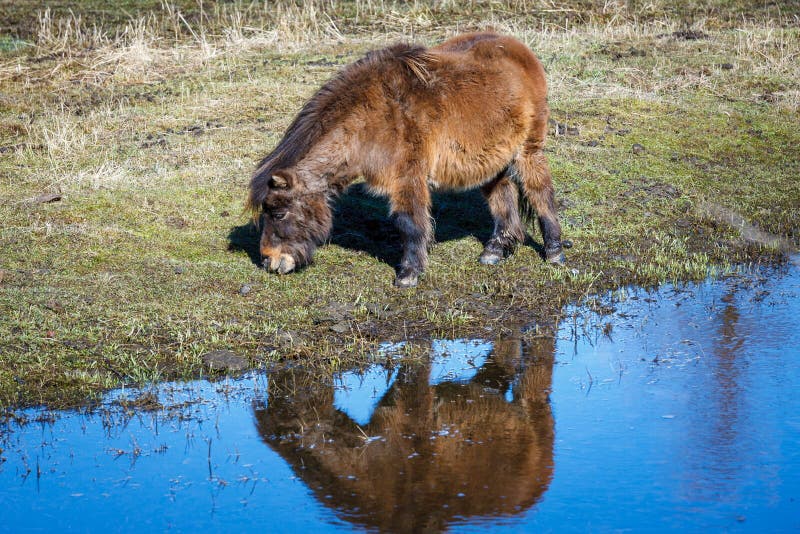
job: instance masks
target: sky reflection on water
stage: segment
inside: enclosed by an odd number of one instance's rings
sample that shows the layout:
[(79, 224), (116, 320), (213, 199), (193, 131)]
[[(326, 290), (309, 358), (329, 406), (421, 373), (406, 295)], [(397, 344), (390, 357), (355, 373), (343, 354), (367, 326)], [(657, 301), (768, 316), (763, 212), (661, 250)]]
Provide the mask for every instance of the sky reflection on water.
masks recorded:
[(570, 309), (555, 340), (434, 340), (431, 363), (344, 373), (331, 385), (319, 384), (300, 370), (212, 383), (162, 384), (155, 391), (163, 410), (131, 410), (114, 401), (136, 397), (136, 391), (115, 391), (99, 409), (58, 413), (25, 410), (26, 424), (8, 422), (0, 425), (0, 500), (6, 512), (0, 530), (185, 530), (203, 528), (273, 531), (379, 529), (400, 531), (641, 530), (797, 530), (800, 525), (800, 334), (800, 275), (796, 265), (755, 277), (738, 277), (651, 293), (636, 291), (605, 315)]

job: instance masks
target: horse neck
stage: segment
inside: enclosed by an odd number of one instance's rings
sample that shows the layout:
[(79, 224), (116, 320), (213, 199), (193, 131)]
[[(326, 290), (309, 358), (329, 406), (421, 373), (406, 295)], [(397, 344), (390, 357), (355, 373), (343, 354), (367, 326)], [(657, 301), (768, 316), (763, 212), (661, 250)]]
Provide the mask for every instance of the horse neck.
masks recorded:
[(329, 197), (335, 197), (345, 189), (353, 180), (355, 176), (347, 162), (347, 148), (338, 135), (329, 135), (319, 142), (294, 166), (296, 174), (303, 183), (307, 192), (325, 194)]

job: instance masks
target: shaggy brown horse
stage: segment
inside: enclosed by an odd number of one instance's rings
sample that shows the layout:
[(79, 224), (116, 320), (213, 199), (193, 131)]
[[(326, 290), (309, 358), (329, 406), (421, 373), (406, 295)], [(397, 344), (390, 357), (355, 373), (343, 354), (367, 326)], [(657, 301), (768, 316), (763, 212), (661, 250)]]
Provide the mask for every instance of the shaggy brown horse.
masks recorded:
[(549, 113), (543, 66), (531, 51), (516, 39), (491, 33), (475, 33), (455, 37), (432, 49), (401, 44), (367, 54), (326, 83), (301, 110), (276, 148), (261, 161), (250, 182), (248, 206), (256, 216), (263, 211), (260, 249), (265, 268), (285, 274), (311, 261), (315, 248), (328, 238), (332, 224), (331, 202), (357, 177), (363, 176), (370, 190), (389, 197), (391, 216), (402, 237), (403, 253), (394, 284), (400, 287), (413, 287), (426, 266), (428, 247), (432, 240), (431, 187), (455, 189), (482, 188), (494, 220), (494, 230), (479, 259), (484, 264), (495, 264), (510, 254), (525, 235), (517, 203), (519, 183), (525, 199), (536, 211), (544, 241), (545, 258), (552, 263), (563, 263), (561, 232), (555, 208), (551, 176), (543, 151)]

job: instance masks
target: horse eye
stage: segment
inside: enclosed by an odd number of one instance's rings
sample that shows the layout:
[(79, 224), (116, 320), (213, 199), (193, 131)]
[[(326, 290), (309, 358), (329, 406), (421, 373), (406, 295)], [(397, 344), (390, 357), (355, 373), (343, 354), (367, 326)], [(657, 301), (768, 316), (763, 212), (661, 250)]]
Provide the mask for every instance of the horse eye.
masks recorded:
[(283, 212), (279, 212), (273, 213), (273, 217), (274, 219), (279, 221), (284, 219), (286, 216), (288, 212), (284, 211)]

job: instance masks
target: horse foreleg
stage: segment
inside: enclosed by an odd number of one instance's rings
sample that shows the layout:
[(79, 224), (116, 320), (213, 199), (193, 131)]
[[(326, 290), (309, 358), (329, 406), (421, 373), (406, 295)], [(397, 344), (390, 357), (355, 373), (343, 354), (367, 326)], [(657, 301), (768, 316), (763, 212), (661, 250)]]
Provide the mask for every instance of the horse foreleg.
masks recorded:
[(403, 250), (394, 285), (402, 288), (413, 287), (417, 285), (419, 275), (423, 272), (427, 264), (428, 245), (432, 237), (432, 226), (429, 212), (430, 202), (430, 194), (424, 179), (414, 181), (410, 181), (395, 190), (390, 196), (392, 219), (401, 236)]
[(508, 177), (506, 169), (494, 179), (480, 188), (487, 202), (494, 221), (494, 230), (492, 235), (479, 258), (480, 262), (484, 264), (496, 264), (513, 252), (517, 244), (524, 239), (524, 233), (517, 205), (517, 189), (515, 185)]
[(548, 262), (562, 265), (565, 261), (562, 247), (561, 236), (561, 228), (557, 216), (554, 199), (554, 193), (550, 171), (545, 157), (541, 150), (536, 150), (519, 157), (515, 163), (516, 169), (519, 173), (527, 199), (536, 211), (539, 224), (543, 236), (545, 257)]

